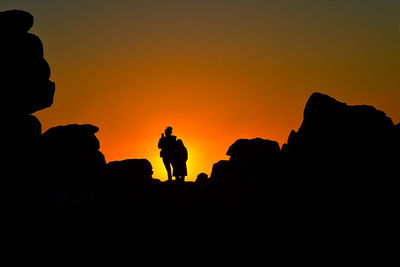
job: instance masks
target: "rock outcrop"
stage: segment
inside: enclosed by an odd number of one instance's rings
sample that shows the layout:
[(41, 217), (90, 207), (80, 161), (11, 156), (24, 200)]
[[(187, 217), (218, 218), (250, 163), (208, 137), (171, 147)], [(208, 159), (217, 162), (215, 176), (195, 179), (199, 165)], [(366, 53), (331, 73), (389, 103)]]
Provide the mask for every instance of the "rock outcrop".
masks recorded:
[(278, 159), (280, 155), (280, 148), (278, 143), (274, 141), (266, 140), (260, 138), (250, 139), (240, 139), (230, 146), (226, 154), (230, 157), (230, 162), (235, 163), (249, 165), (268, 165), (272, 166), (276, 165)]
[(289, 135), (287, 146), (285, 146), (285, 153), (289, 154), (293, 163), (303, 169), (312, 169), (320, 172), (328, 171), (335, 175), (352, 172), (367, 175), (391, 169), (391, 159), (395, 153), (396, 133), (395, 127), (391, 119), (387, 117), (385, 113), (370, 106), (349, 106), (323, 94), (315, 93), (309, 98), (304, 111), (304, 119), (301, 126), (297, 132), (293, 131)]
[(274, 141), (266, 140), (259, 138), (254, 139), (240, 139), (230, 146), (226, 154), (230, 157), (229, 161), (221, 161), (215, 164), (212, 171), (211, 178), (216, 183), (227, 185), (239, 184), (257, 186), (255, 185), (265, 183), (266, 178), (274, 174), (279, 169), (281, 151), (278, 143)]
[(116, 183), (124, 185), (131, 185), (149, 183), (153, 181), (152, 177), (153, 171), (151, 163), (145, 159), (127, 159), (122, 161), (115, 161), (107, 163), (105, 170), (105, 178), (107, 183)]
[(103, 154), (99, 151), (100, 145), (98, 140), (94, 134), (99, 130), (96, 126), (87, 124), (83, 125), (71, 124), (73, 125), (60, 126), (54, 127), (42, 134), (41, 147), (43, 166), (47, 174), (48, 179), (55, 179), (52, 181), (57, 182), (57, 179), (63, 177), (63, 181), (75, 183), (85, 179), (92, 179), (98, 177), (103, 171), (106, 163)]

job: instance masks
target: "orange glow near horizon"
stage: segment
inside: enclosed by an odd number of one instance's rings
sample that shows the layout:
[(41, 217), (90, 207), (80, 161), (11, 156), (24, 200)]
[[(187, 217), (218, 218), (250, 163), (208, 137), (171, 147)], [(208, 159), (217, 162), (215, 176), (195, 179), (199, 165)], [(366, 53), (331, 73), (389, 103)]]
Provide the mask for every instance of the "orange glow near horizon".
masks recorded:
[(224, 154), (236, 139), (260, 137), (284, 143), (292, 129), (297, 130), (301, 123), (303, 110), (308, 97), (317, 90), (349, 104), (370, 104), (383, 111), (398, 124), (400, 119), (400, 46), (399, 21), (400, 0), (374, 1), (300, 1), (296, 0), (278, 1), (185, 1), (127, 0), (43, 1), (2, 0), (0, 9), (24, 9), (36, 16), (32, 32), (38, 35), (44, 43), (45, 56), (51, 67), (53, 81), (57, 83), (54, 103), (51, 107), (35, 114), (40, 119), (44, 131), (58, 125), (90, 123), (99, 127), (98, 137), (107, 162), (132, 158), (147, 158), (153, 165), (154, 177), (165, 181), (166, 175), (156, 144), (166, 126), (173, 126), (176, 137), (181, 138), (189, 151), (188, 180), (194, 181), (200, 172), (211, 173), (212, 164), (228, 157)]

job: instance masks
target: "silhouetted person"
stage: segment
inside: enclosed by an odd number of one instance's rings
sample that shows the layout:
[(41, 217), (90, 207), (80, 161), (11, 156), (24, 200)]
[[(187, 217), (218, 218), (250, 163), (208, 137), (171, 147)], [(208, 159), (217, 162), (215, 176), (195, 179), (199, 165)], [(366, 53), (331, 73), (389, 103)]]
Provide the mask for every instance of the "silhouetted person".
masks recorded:
[(173, 165), (173, 176), (175, 176), (177, 181), (184, 182), (185, 176), (187, 176), (187, 171), (186, 162), (188, 159), (188, 152), (181, 139), (178, 139), (176, 143), (175, 158), (174, 156)]
[(172, 127), (167, 127), (165, 130), (165, 135), (162, 133), (158, 143), (158, 148), (160, 148), (161, 149), (160, 156), (163, 160), (163, 162), (167, 171), (168, 177), (168, 181), (172, 181), (171, 165), (172, 165), (175, 153), (176, 143), (176, 136), (172, 136)]

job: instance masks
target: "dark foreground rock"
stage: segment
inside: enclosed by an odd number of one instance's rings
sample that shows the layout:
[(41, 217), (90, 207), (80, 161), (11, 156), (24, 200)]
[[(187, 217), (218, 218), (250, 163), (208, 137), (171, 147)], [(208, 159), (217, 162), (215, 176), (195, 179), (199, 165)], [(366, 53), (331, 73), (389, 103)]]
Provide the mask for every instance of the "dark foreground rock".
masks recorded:
[(153, 181), (152, 176), (153, 172), (151, 163), (145, 159), (127, 159), (122, 161), (115, 161), (107, 163), (104, 174), (106, 182), (113, 183), (118, 183), (123, 184), (127, 186), (132, 186), (136, 184), (149, 183)]
[(95, 126), (87, 124), (83, 125), (71, 124), (73, 125), (59, 126), (55, 127), (48, 130), (42, 135), (41, 144), (42, 164), (48, 178), (56, 183), (60, 180), (63, 182), (69, 182), (74, 183), (82, 181), (86, 179), (93, 179), (101, 175), (106, 165), (104, 156), (99, 150), (100, 144), (95, 134), (99, 129)]
[(273, 175), (279, 169), (281, 152), (278, 142), (258, 138), (255, 139), (242, 139), (238, 140), (228, 149), (227, 154), (230, 158), (229, 161), (221, 161), (214, 165), (212, 171), (211, 178), (214, 182), (224, 186), (236, 186), (240, 187), (249, 185), (253, 186), (257, 186), (257, 184), (263, 184), (267, 181), (269, 176)]
[[(400, 248), (394, 241), (400, 236), (400, 223), (395, 212), (399, 204), (397, 175), (386, 171), (394, 166), (396, 146), (399, 142), (398, 129), (384, 114), (370, 107), (350, 107), (323, 95), (314, 95), (305, 109), (305, 122), (297, 132), (293, 132), (288, 143), (281, 152), (276, 142), (261, 139), (238, 140), (227, 151), (231, 159), (214, 164), (211, 178), (201, 175), (196, 183), (156, 183), (152, 177), (151, 164), (146, 160), (128, 160), (104, 163), (95, 134), (98, 128), (90, 125), (71, 125), (52, 128), (42, 135), (46, 158), (43, 162), (51, 169), (51, 181), (37, 191), (40, 196), (39, 205), (26, 198), (28, 190), (17, 195), (23, 204), (12, 210), (27, 209), (19, 223), (18, 231), (13, 231), (14, 251), (28, 250), (19, 261), (23, 263), (25, 259), (68, 265), (78, 262), (82, 265), (147, 266), (337, 266), (345, 265), (362, 266), (391, 266), (399, 263), (399, 258), (393, 252)], [(363, 166), (358, 158), (349, 158), (345, 153), (368, 161), (372, 166)], [(44, 244), (16, 241), (25, 239), (42, 240)], [(351, 125), (341, 123), (352, 115)], [(363, 147), (367, 138), (371, 138), (368, 149)], [(361, 140), (353, 140), (362, 133)], [(379, 143), (378, 138), (386, 139)], [(376, 150), (383, 154), (375, 155)], [(385, 170), (379, 173), (373, 170)]]
[(362, 168), (371, 167), (376, 164), (370, 165), (364, 164), (378, 161), (382, 165), (382, 161), (392, 156), (394, 147), (393, 146), (396, 139), (395, 128), (391, 119), (387, 117), (385, 113), (370, 106), (350, 106), (340, 102), (326, 95), (318, 93), (314, 93), (307, 102), (304, 112), (304, 120), (298, 132), (292, 131), (289, 137), (287, 147), (289, 152), (296, 157), (301, 164), (313, 164), (314, 161), (334, 161), (339, 164), (344, 164), (346, 168), (351, 164)]

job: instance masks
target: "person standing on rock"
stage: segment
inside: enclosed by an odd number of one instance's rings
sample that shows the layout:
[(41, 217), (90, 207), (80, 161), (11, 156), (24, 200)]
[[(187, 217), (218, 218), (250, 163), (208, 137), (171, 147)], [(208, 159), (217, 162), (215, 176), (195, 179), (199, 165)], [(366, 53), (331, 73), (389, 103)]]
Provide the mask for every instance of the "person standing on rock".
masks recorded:
[(172, 136), (172, 127), (167, 127), (165, 130), (165, 135), (162, 133), (158, 143), (158, 148), (161, 149), (160, 154), (160, 156), (163, 160), (164, 165), (167, 171), (168, 177), (168, 181), (172, 181), (172, 176), (171, 167), (174, 161), (176, 146), (176, 136)]

